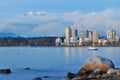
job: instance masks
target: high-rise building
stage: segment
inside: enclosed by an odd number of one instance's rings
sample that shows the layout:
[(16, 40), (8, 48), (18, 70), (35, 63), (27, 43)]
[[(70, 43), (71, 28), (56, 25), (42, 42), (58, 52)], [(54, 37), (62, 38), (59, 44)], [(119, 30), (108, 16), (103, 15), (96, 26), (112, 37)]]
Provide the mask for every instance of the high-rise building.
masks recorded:
[(65, 30), (65, 38), (68, 39), (71, 37), (71, 30), (68, 26)]
[(115, 42), (116, 35), (116, 31), (112, 29), (110, 30), (108, 30), (107, 33), (107, 38), (108, 38), (110, 42)]
[(88, 36), (89, 41), (92, 42), (93, 32), (91, 31), (89, 31)]
[(68, 27), (65, 29), (65, 40), (64, 41), (65, 45), (76, 45), (77, 43), (77, 29), (72, 29)]
[(65, 40), (64, 41), (65, 45), (69, 45), (70, 43), (71, 31), (70, 27), (67, 27), (65, 30)]
[(71, 35), (73, 38), (77, 38), (77, 29), (71, 29)]
[(79, 45), (83, 45), (84, 39), (83, 38), (79, 38)]
[(120, 41), (120, 37), (118, 36), (116, 36), (116, 42), (119, 42)]
[(83, 30), (85, 31), (80, 31), (80, 38), (88, 38), (88, 35), (89, 31), (87, 30)]
[(98, 32), (96, 31), (94, 33), (93, 31), (93, 36), (92, 40), (93, 38), (93, 43), (98, 43), (99, 35), (98, 37)]
[(72, 44), (76, 44), (77, 40), (77, 29), (71, 29), (71, 36), (70, 41)]

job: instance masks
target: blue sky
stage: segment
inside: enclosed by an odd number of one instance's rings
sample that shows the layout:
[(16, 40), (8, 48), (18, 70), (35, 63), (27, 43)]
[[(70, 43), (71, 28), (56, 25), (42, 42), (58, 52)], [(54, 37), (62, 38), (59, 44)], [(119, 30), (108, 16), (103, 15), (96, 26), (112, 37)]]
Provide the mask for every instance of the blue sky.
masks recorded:
[(15, 0), (1, 0), (0, 3), (0, 8), (1, 12), (0, 15), (6, 17), (8, 17), (16, 15), (29, 11), (38, 11), (43, 10), (41, 11), (56, 12), (65, 12), (77, 10), (84, 12), (100, 11), (103, 10), (107, 8), (118, 8), (120, 7), (119, 2), (120, 4), (120, 0), (19, 0), (21, 1)]
[(106, 34), (106, 30), (115, 28), (119, 33), (120, 31), (119, 29), (120, 25), (120, 4), (119, 6), (120, 0), (18, 0), (1, 0), (0, 3), (0, 33), (3, 32), (9, 32), (14, 33), (18, 35), (31, 36), (40, 36), (59, 35), (64, 35), (63, 32), (66, 26), (70, 26), (79, 30), (87, 29), (92, 30), (97, 30), (102, 33)]

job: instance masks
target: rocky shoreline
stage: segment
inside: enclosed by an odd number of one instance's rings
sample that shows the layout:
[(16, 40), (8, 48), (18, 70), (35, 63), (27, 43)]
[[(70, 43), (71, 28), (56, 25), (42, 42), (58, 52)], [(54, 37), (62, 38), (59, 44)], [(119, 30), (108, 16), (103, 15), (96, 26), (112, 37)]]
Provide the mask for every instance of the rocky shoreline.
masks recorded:
[[(120, 70), (119, 68), (115, 68), (115, 66), (111, 60), (107, 58), (99, 57), (92, 57), (94, 58), (90, 58), (87, 60), (86, 61), (84, 64), (76, 74), (69, 72), (65, 78), (67, 80), (120, 80)], [(12, 73), (11, 69), (0, 69), (0, 74), (10, 74)], [(32, 79), (34, 80), (44, 80), (46, 78), (52, 78), (49, 76), (37, 76)], [(27, 68), (24, 68), (24, 70), (33, 70), (29, 67), (25, 67)]]
[(10, 74), (11, 72), (11, 70), (9, 69), (0, 69), (0, 73), (3, 74)]
[(110, 59), (101, 57), (93, 57), (95, 58), (91, 58), (87, 60), (86, 61), (82, 67), (78, 72), (79, 73), (74, 74), (69, 72), (66, 77), (66, 80), (120, 80), (120, 69), (119, 68), (115, 68), (114, 64), (113, 63)]

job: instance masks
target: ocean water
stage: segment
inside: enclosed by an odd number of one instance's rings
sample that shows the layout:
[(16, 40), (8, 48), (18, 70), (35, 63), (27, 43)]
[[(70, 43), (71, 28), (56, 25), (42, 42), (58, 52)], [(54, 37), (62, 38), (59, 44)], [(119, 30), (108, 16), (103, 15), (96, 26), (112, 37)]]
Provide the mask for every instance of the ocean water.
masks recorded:
[[(98, 47), (99, 50), (97, 51), (88, 51), (88, 47), (0, 47), (0, 69), (4, 69), (8, 68), (11, 69), (12, 73), (10, 74), (0, 74), (0, 80), (34, 80), (35, 77), (42, 77), (43, 80), (65, 80), (65, 77), (68, 72), (70, 72), (77, 73), (86, 60), (87, 59), (96, 56), (100, 56), (108, 58), (112, 60), (115, 65), (115, 67), (120, 68), (120, 60), (119, 62), (120, 56), (120, 47)], [(27, 68), (28, 66), (30, 69), (31, 70), (26, 70), (23, 68)], [(48, 77), (45, 77), (46, 76)]]

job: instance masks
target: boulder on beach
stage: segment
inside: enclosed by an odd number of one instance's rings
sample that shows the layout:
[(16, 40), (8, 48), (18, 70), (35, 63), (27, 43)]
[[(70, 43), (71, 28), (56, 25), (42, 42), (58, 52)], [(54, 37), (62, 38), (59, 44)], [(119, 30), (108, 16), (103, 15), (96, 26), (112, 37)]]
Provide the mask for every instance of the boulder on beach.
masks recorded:
[(113, 63), (110, 59), (101, 57), (95, 57), (91, 58), (87, 60), (86, 61), (84, 65), (82, 67), (78, 73), (78, 75), (85, 75), (89, 74), (95, 70), (95, 69), (99, 69), (103, 72), (106, 72), (111, 68), (115, 69), (114, 68), (114, 64)]
[(11, 72), (11, 70), (9, 69), (0, 69), (0, 73), (3, 74), (10, 74)]
[(86, 61), (77, 74), (69, 73), (68, 72), (66, 80), (92, 80), (90, 79), (95, 80), (99, 78), (99, 80), (100, 80), (105, 77), (105, 78), (108, 77), (109, 79), (109, 76), (114, 75), (115, 72), (117, 75), (120, 75), (120, 73), (118, 69), (117, 68), (115, 69), (113, 62), (109, 59), (108, 58), (100, 57), (95, 57), (91, 58), (87, 60)]
[(75, 77), (75, 74), (69, 72), (67, 75), (66, 80), (69, 80)]

